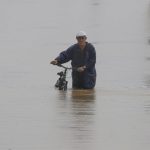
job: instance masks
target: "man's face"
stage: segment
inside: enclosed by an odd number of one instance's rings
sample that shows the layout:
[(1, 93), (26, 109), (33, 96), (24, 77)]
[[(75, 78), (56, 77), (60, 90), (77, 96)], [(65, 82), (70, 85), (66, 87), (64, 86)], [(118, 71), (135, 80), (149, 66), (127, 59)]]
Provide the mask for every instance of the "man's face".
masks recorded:
[(79, 36), (81, 37), (76, 37), (77, 40), (79, 45), (81, 46), (85, 45), (87, 37), (86, 39), (86, 36)]

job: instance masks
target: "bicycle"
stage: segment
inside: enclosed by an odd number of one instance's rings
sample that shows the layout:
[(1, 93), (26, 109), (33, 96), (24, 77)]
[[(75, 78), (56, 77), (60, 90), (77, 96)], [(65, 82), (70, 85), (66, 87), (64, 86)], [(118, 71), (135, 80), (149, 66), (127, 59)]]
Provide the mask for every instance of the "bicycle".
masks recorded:
[(54, 86), (60, 90), (66, 91), (67, 89), (68, 81), (66, 81), (66, 75), (68, 70), (73, 69), (71, 68), (66, 67), (61, 64), (57, 64), (57, 66), (64, 68), (64, 71), (59, 72), (56, 74), (60, 76), (59, 77), (55, 84), (56, 85)]

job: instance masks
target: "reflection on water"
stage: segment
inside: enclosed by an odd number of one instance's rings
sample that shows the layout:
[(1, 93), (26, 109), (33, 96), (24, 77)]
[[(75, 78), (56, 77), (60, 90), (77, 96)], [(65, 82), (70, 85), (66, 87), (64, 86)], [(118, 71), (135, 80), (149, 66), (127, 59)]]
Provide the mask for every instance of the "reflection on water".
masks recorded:
[(72, 126), (70, 127), (74, 130), (72, 130), (72, 135), (74, 136), (74, 140), (75, 140), (80, 143), (88, 143), (92, 141), (93, 137), (93, 126), (94, 122), (95, 108), (95, 91), (93, 90), (72, 90), (71, 93), (71, 98), (70, 96), (71, 104), (72, 122)]
[(146, 57), (146, 60), (149, 61), (150, 61), (150, 57)]
[(148, 43), (150, 46), (150, 4), (149, 2), (147, 14), (148, 23), (147, 27), (148, 25), (147, 29), (148, 27), (148, 32), (147, 30), (148, 34)]
[(100, 0), (93, 0), (92, 3), (92, 5), (97, 6), (100, 4)]
[(150, 75), (147, 75), (145, 78), (145, 86), (148, 88), (150, 88)]
[(150, 46), (150, 38), (149, 36), (148, 43)]
[[(150, 44), (150, 0), (121, 0), (82, 0), (78, 1), (60, 0), (5, 0), (0, 0), (0, 16), (1, 20), (0, 27), (0, 84), (0, 150), (101, 150), (150, 150), (150, 97), (149, 93), (150, 85), (150, 51), (148, 43), (145, 43), (145, 35)], [(86, 31), (88, 35), (88, 40), (93, 43), (96, 48), (97, 54), (97, 61), (96, 66), (98, 75), (95, 90), (76, 90), (68, 89), (66, 92), (53, 89), (53, 85), (56, 78), (57, 67), (49, 67), (49, 61), (54, 58), (62, 50), (75, 41), (74, 36), (77, 31), (82, 29)]]
[(144, 110), (147, 112), (145, 113), (150, 113), (150, 103), (148, 103), (144, 105)]
[(72, 90), (71, 93), (71, 100), (73, 101), (84, 102), (82, 101), (87, 102), (93, 102), (95, 99), (95, 89), (91, 89), (93, 90)]
[[(58, 98), (57, 102), (58, 106), (58, 113), (59, 121), (61, 126), (59, 127), (65, 132), (69, 132), (70, 134), (68, 141), (67, 139), (69, 146), (71, 143), (71, 145), (82, 148), (86, 146), (86, 149), (88, 149), (88, 143), (91, 144), (92, 140), (94, 140), (94, 128), (95, 104), (95, 90), (71, 90), (71, 89), (66, 92), (62, 91), (57, 91), (58, 93)], [(77, 144), (72, 144), (75, 143)]]

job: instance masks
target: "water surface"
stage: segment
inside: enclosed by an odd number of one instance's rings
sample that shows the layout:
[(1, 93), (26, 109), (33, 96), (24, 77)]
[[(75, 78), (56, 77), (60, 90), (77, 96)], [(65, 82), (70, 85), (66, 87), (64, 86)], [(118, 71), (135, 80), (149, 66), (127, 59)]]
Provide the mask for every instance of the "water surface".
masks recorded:
[[(72, 1), (66, 0), (62, 1), (58, 0), (4, 0), (0, 0), (0, 87), (0, 149), (5, 150), (89, 150), (97, 150), (101, 149), (106, 150), (150, 150), (150, 132), (149, 128), (150, 124), (150, 42), (150, 0), (141, 0), (88, 0)], [(56, 57), (58, 53), (65, 49), (75, 42), (75, 34), (80, 30), (86, 30), (88, 37), (88, 41), (94, 44), (97, 54), (97, 61), (96, 65), (97, 71), (97, 83), (94, 90), (75, 90), (71, 89), (71, 72), (68, 73), (67, 78), (69, 85), (67, 92), (59, 91), (53, 87), (58, 77), (56, 74), (61, 68), (49, 65), (50, 60)], [(71, 66), (68, 62), (65, 66)]]

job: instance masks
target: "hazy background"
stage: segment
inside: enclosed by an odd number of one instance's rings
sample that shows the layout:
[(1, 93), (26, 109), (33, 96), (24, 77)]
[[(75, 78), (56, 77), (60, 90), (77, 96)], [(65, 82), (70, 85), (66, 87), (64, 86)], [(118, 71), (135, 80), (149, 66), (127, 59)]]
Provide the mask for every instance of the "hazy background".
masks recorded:
[[(68, 0), (0, 0), (0, 150), (92, 150), (97, 150), (101, 149), (106, 150), (150, 150), (150, 132), (149, 128), (150, 124), (150, 0), (78, 0), (74, 1)], [(58, 91), (53, 87), (58, 77), (56, 73), (62, 69), (49, 64), (60, 52), (76, 42), (75, 35), (79, 30), (83, 30), (87, 32), (89, 42), (93, 43), (96, 49), (97, 55), (97, 61), (96, 65), (97, 71), (97, 83), (94, 91), (75, 91), (71, 89), (71, 72), (68, 73), (69, 88), (67, 92)], [(66, 66), (70, 66), (69, 62)]]

